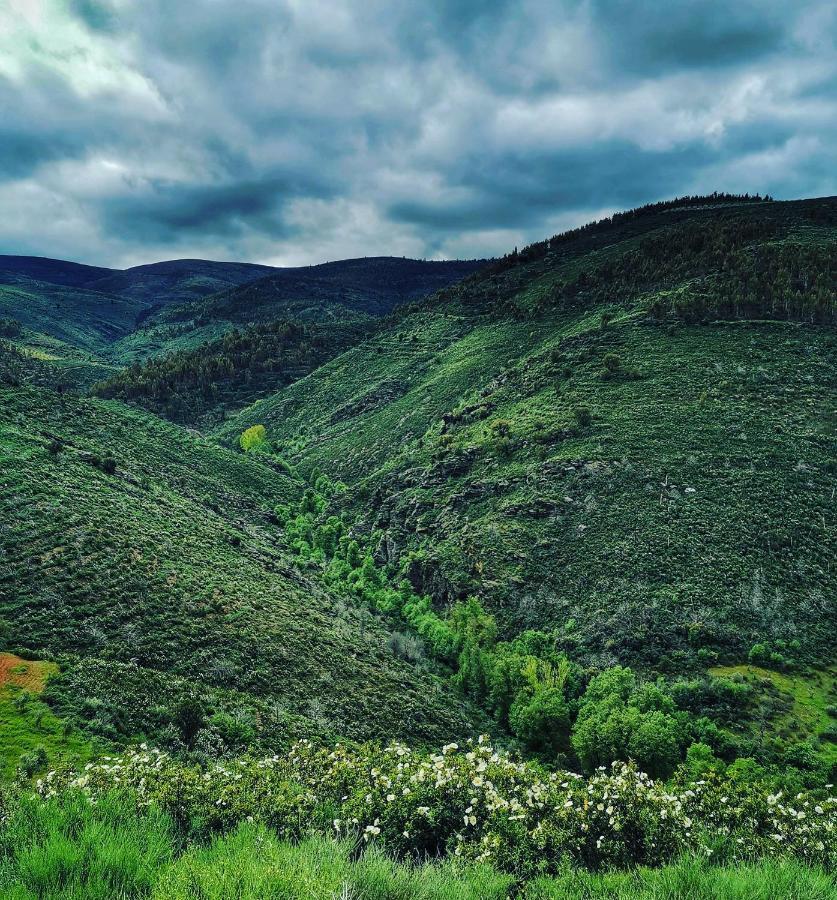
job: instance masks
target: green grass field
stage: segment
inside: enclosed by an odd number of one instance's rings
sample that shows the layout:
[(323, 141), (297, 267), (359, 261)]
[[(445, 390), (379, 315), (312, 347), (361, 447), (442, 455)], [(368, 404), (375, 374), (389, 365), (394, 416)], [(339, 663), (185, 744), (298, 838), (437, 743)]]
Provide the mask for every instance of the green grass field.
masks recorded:
[(294, 844), (285, 842), (263, 827), (246, 823), (205, 845), (180, 843), (173, 819), (152, 809), (139, 814), (118, 797), (108, 797), (92, 809), (79, 797), (43, 804), (27, 802), (13, 808), (0, 833), (0, 893), (9, 900), (104, 900), (144, 898), (155, 900), (230, 900), (310, 900), (506, 900), (511, 897), (527, 900), (829, 900), (835, 896), (835, 883), (824, 871), (784, 859), (728, 867), (690, 856), (664, 868), (594, 874), (572, 869), (557, 877), (537, 878), (523, 884), (487, 865), (465, 865), (452, 861), (400, 862), (373, 848), (360, 852), (355, 842), (311, 837)]

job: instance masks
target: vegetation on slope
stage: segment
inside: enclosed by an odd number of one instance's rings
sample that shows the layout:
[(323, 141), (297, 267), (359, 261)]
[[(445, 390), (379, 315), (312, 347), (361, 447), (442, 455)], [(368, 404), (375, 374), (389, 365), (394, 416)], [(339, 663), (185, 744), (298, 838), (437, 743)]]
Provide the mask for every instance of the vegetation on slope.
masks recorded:
[(300, 487), (279, 470), (220, 449), (176, 427), (117, 404), (84, 400), (29, 388), (0, 388), (0, 508), (0, 618), (6, 623), (8, 648), (24, 647), (61, 662), (63, 671), (46, 692), (58, 712), (99, 735), (116, 740), (145, 733), (163, 745), (215, 754), (261, 741), (278, 746), (301, 734), (410, 735), (417, 741), (438, 740), (467, 731), (469, 719), (462, 702), (422, 665), (394, 657), (389, 633), (369, 610), (358, 609), (298, 570), (278, 545), (272, 507), (295, 496)]
[[(746, 759), (748, 764), (800, 779), (800, 784), (833, 781), (834, 733), (824, 708), (836, 699), (833, 680), (822, 673), (799, 674), (783, 679), (798, 686), (797, 718), (792, 729), (782, 717), (791, 707), (777, 696), (766, 700), (758, 686), (744, 680), (737, 669), (712, 669), (710, 676), (640, 679), (629, 669), (616, 666), (601, 671), (580, 666), (576, 655), (567, 650), (561, 631), (526, 629), (510, 640), (500, 639), (496, 620), (473, 598), (455, 604), (446, 613), (435, 610), (430, 596), (419, 596), (406, 576), (416, 561), (415, 554), (404, 554), (398, 566), (376, 562), (373, 545), (338, 516), (327, 514), (331, 503), (347, 488), (318, 474), (296, 504), (280, 504), (274, 511), (287, 547), (307, 566), (320, 566), (324, 583), (389, 619), (393, 630), (404, 633), (393, 642), (393, 649), (408, 658), (431, 653), (450, 674), (451, 683), (490, 714), (503, 734), (512, 734), (522, 748), (548, 762), (590, 771), (615, 760), (633, 760), (654, 776), (665, 775), (693, 751), (715, 765)], [(754, 644), (749, 657), (786, 669), (799, 669), (800, 641)], [(254, 425), (241, 434), (239, 442), (244, 452), (288, 466), (277, 454), (263, 425)], [(803, 684), (809, 686), (808, 703), (803, 696)]]
[[(0, 692), (6, 771), (39, 777), (40, 801), (8, 796), (0, 834), (0, 886), (24, 897), (72, 891), (88, 896), (248, 891), (260, 897), (284, 865), (287, 891), (378, 891), (379, 896), (560, 896), (744, 890), (779, 897), (793, 874), (814, 893), (834, 887), (812, 864), (834, 866), (835, 686), (829, 656), (834, 634), (835, 333), (835, 201), (781, 203), (718, 195), (654, 205), (533, 245), (369, 328), (365, 323), (411, 293), (412, 261), (360, 260), (280, 275), (155, 316), (148, 328), (107, 346), (112, 358), (175, 341), (181, 352), (113, 378), (98, 390), (188, 422), (205, 422), (281, 385), (217, 432), (229, 450), (118, 402), (65, 397), (48, 390), (63, 340), (1, 319), (0, 392), (0, 651)], [(69, 773), (99, 751), (76, 728), (119, 744), (146, 737), (169, 754), (141, 748)], [(332, 742), (345, 737), (447, 743), (442, 752)], [(487, 724), (530, 761), (462, 739)], [(62, 665), (39, 696), (45, 664), (26, 662), (31, 653)], [(662, 866), (639, 874), (588, 875), (578, 870)], [(428, 852), (460, 861), (413, 868)], [(270, 322), (279, 308), (293, 311), (296, 322)], [(374, 286), (389, 269), (405, 283)], [(319, 833), (298, 849), (281, 842)], [(241, 863), (259, 845), (258, 862)]]
[(138, 303), (117, 296), (71, 286), (61, 286), (35, 281), (19, 276), (0, 273), (0, 318), (13, 319), (32, 331), (51, 336), (87, 352), (97, 352), (132, 330), (141, 307)]
[(12, 780), (15, 776), (25, 778), (43, 770), (48, 766), (82, 766), (94, 752), (94, 747), (70, 723), (59, 720), (40, 696), (48, 678), (56, 674), (58, 667), (53, 663), (22, 658), (10, 653), (0, 653), (0, 778), (0, 783)]
[(311, 324), (289, 321), (279, 321), (227, 332), (223, 337), (195, 348), (153, 358), (141, 366), (138, 362), (91, 387), (97, 396), (135, 402), (173, 421), (203, 424), (208, 420), (222, 418), (228, 408), (236, 410), (302, 377), (358, 341), (361, 336), (370, 330), (370, 325), (351, 321), (346, 323)]
[(401, 304), (419, 299), (455, 282), (483, 267), (484, 261), (424, 261), (391, 257), (367, 257), (299, 268), (283, 269), (236, 289), (218, 293), (200, 303), (186, 304), (168, 310), (159, 317), (160, 321), (178, 321), (195, 320), (198, 324), (219, 319), (241, 324), (269, 321), (291, 316), (305, 321), (344, 317), (348, 314), (367, 316), (385, 315)]
[(286, 269), (229, 291), (218, 293), (200, 302), (169, 307), (110, 348), (110, 356), (133, 364), (96, 385), (93, 393), (136, 403), (175, 421), (206, 426), (308, 373), (373, 331), (376, 317), (389, 313), (398, 304), (413, 300), (474, 271), (480, 262), (431, 262), (391, 258), (364, 258), (298, 269)]
[[(279, 452), (302, 471), (322, 470), (350, 485), (322, 515), (342, 515), (374, 544), (375, 557), (384, 565), (410, 561), (406, 573), (416, 591), (430, 594), (438, 608), (476, 595), (508, 639), (527, 627), (551, 632), (557, 647), (582, 663), (630, 663), (649, 673), (697, 671), (717, 661), (739, 663), (758, 642), (798, 642), (795, 665), (820, 665), (827, 657), (835, 632), (832, 495), (837, 464), (833, 410), (836, 335), (821, 324), (834, 313), (834, 200), (655, 213), (578, 238), (525, 262), (526, 257), (447, 289), (362, 344), (229, 421), (218, 434), (231, 444), (246, 426), (263, 423)], [(761, 307), (726, 305), (729, 318), (715, 321), (712, 303), (687, 316), (672, 298), (691, 291), (694, 300), (709, 282), (760, 285), (762, 263), (775, 274), (788, 266), (792, 294), (764, 294)]]
[(133, 791), (140, 806), (154, 805), (172, 816), (186, 833), (198, 838), (233, 829), (244, 820), (260, 823), (292, 840), (316, 832), (381, 847), (401, 858), (451, 857), (474, 863), (489, 863), (523, 880), (575, 866), (593, 870), (665, 865), (686, 852), (729, 862), (789, 856), (833, 868), (837, 846), (833, 839), (837, 801), (825, 791), (786, 793), (771, 790), (744, 769), (721, 772), (704, 768), (697, 779), (686, 767), (668, 784), (653, 781), (635, 767), (619, 764), (585, 778), (561, 770), (549, 773), (496, 750), (481, 739), (460, 746), (454, 742), (433, 753), (417, 753), (405, 745), (319, 746), (304, 740), (286, 754), (227, 761), (207, 766), (186, 765), (145, 746), (85, 767), (82, 772), (54, 771), (37, 782), (38, 793), (46, 799), (60, 798), (78, 789), (95, 801), (117, 791)]

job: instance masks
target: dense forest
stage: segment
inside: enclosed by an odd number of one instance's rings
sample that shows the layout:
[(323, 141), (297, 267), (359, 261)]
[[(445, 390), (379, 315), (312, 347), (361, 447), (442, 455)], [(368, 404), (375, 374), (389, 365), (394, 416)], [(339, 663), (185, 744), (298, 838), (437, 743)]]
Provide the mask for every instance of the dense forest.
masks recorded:
[(301, 322), (279, 321), (232, 330), (219, 339), (189, 350), (185, 350), (154, 358), (143, 364), (136, 363), (112, 377), (93, 386), (91, 391), (98, 396), (135, 402), (159, 414), (178, 422), (199, 422), (223, 417), (225, 410), (235, 410), (302, 377), (359, 340), (371, 331), (372, 325), (357, 323), (308, 324)]

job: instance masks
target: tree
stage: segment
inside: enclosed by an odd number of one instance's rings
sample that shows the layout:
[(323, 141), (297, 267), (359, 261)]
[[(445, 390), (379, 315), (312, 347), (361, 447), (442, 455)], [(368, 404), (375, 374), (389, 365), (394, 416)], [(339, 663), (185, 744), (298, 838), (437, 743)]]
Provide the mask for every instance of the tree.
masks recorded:
[(553, 755), (567, 749), (569, 745), (570, 713), (568, 705), (560, 687), (541, 687), (531, 697), (521, 694), (512, 706), (509, 715), (509, 720), (512, 731), (530, 751)]
[(240, 435), (239, 442), (241, 449), (246, 452), (259, 447), (267, 442), (266, 430), (263, 425), (259, 424), (248, 428)]
[(680, 723), (672, 713), (674, 706), (672, 700), (655, 685), (638, 686), (630, 668), (614, 667), (593, 678), (585, 692), (572, 735), (572, 745), (587, 770), (619, 760), (633, 759), (643, 769), (656, 778), (670, 773), (679, 760), (684, 737)]

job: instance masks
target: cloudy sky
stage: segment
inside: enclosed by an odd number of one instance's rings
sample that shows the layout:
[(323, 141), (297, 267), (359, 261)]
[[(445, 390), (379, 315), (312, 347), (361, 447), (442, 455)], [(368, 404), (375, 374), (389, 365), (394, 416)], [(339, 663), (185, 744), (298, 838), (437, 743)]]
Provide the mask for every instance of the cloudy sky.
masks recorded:
[(770, 192), (778, 198), (837, 194), (837, 6), (830, 0), (551, 0), (412, 0), (0, 0), (0, 252), (45, 255), (116, 266), (187, 256), (295, 265), (345, 257), (384, 254), (439, 258), (493, 255), (618, 209), (684, 193), (718, 190)]

